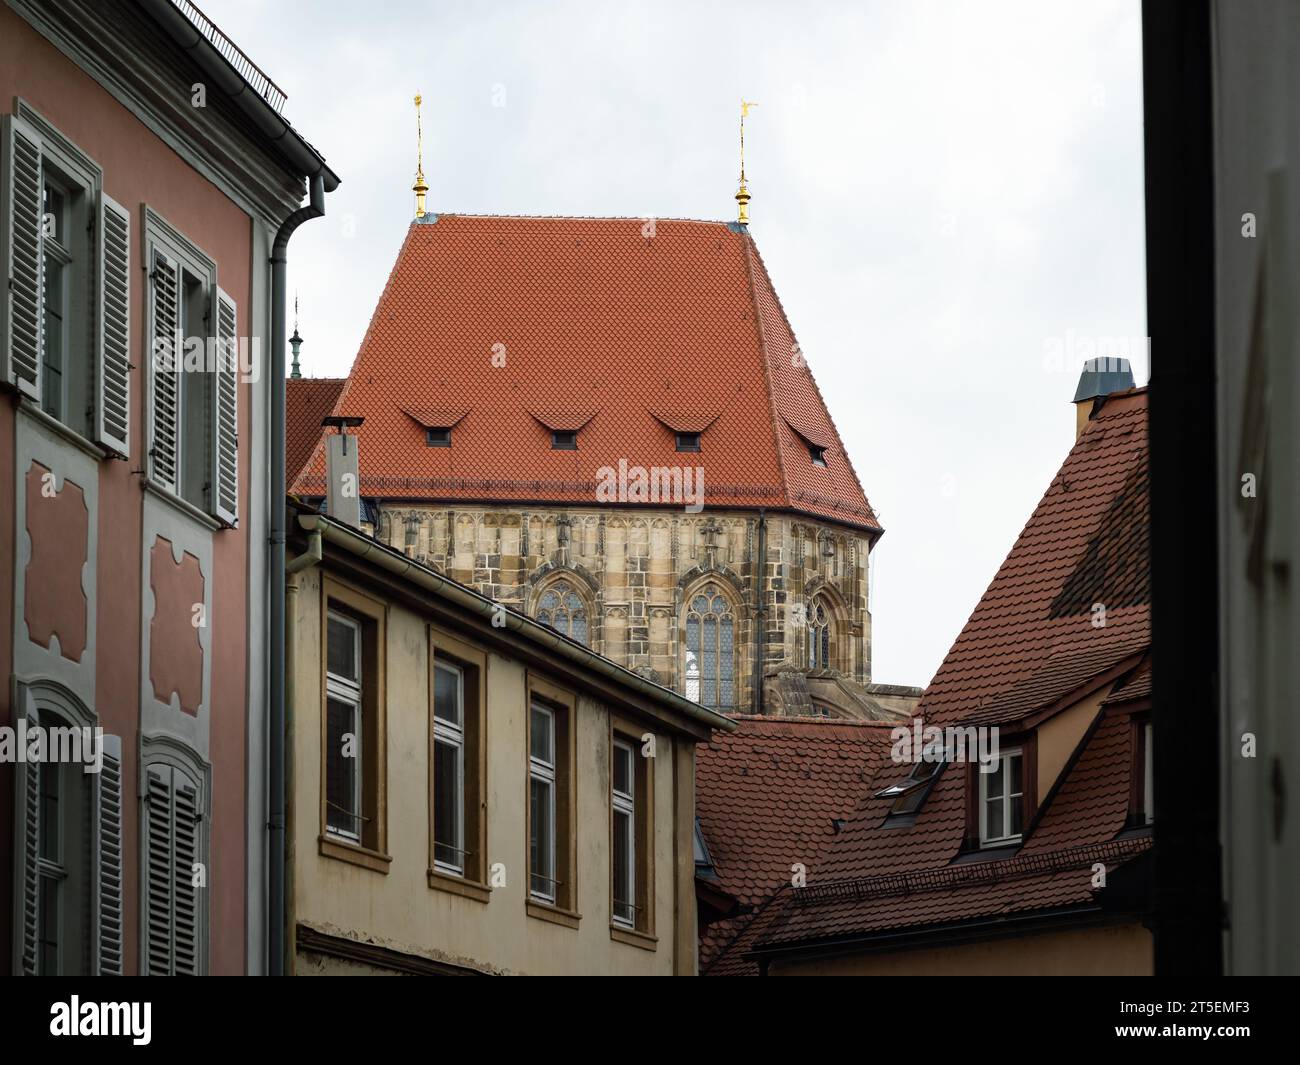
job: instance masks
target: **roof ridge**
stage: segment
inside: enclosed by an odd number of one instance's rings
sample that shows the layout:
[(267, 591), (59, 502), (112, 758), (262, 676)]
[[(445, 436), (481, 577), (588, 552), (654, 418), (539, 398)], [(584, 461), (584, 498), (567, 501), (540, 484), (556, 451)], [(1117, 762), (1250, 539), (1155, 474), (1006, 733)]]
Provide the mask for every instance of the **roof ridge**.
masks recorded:
[[(779, 294), (755, 241), (751, 236), (748, 243), (753, 246), (753, 252), (767, 282), (767, 288), (795, 345), (803, 359), (805, 369), (817, 399), (826, 415), (840, 452), (858, 489), (872, 514), (873, 519), (879, 527), (879, 520), (853, 464), (850, 458), (833, 416), (820, 390), (810, 364), (798, 341), (796, 333), (785, 310)], [(787, 493), (793, 499), (788, 482)], [(784, 466), (782, 472), (784, 478)]]

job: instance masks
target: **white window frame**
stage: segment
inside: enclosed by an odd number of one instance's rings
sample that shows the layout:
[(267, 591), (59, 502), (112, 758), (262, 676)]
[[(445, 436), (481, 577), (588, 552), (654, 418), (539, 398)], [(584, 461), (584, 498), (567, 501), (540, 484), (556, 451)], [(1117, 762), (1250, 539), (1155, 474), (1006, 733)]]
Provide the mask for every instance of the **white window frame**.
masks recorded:
[[(453, 723), (437, 715), (436, 704), (434, 710), (435, 770), (436, 774), (436, 744), (441, 743), (452, 748), (456, 751), (454, 793), (456, 805), (454, 820), (454, 842), (437, 841), (435, 828), (435, 869), (452, 876), (461, 877), (465, 876), (465, 732), (465, 670), (458, 665), (445, 661), (435, 661), (435, 690), (436, 691), (436, 670), (444, 670), (456, 676), (458, 723)], [(458, 861), (452, 864), (436, 857), (439, 847), (449, 847), (456, 852)], [(438, 789), (435, 776), (435, 804)]]
[[(632, 792), (619, 791), (614, 783), (616, 779), (615, 766), (611, 763), (611, 823), (612, 833), (617, 833), (618, 814), (625, 814), (627, 819), (626, 870), (629, 898), (622, 900), (615, 899), (611, 890), (611, 919), (614, 924), (630, 929), (636, 929), (636, 882), (637, 860), (636, 845), (637, 841), (636, 824), (636, 751), (630, 743), (618, 738), (614, 743), (614, 760), (618, 759), (620, 752), (625, 752), (628, 760), (629, 783)], [(618, 902), (625, 903), (631, 912), (630, 916), (618, 913)], [(611, 845), (611, 864), (614, 859), (614, 849)]]
[[(364, 785), (364, 770), (362, 626), (359, 622), (345, 614), (330, 609), (327, 613), (327, 628), (325, 644), (326, 672), (327, 724), (329, 699), (352, 706), (352, 727), (350, 731), (355, 738), (354, 749), (355, 770), (353, 776), (353, 831), (342, 829), (330, 824), (330, 811), (328, 806), (329, 780), (325, 780), (326, 794), (326, 833), (355, 844), (360, 844), (362, 832)], [(328, 625), (334, 622), (341, 623), (352, 631), (354, 642), (355, 679), (330, 672), (328, 658)], [(329, 743), (328, 730), (322, 741)]]
[[(979, 837), (982, 846), (995, 846), (1019, 841), (1023, 834), (1024, 806), (1024, 748), (1017, 747), (1000, 751), (1001, 774), (978, 772), (979, 782)], [(1000, 834), (994, 835), (988, 832), (988, 808), (990, 801), (1002, 800), (1002, 829)], [(1022, 816), (1022, 830), (1014, 834), (1010, 832), (1012, 800), (1020, 800)], [(1010, 762), (1014, 758), (1020, 759), (1021, 769), (1021, 791), (1011, 792)], [(989, 787), (994, 777), (1000, 775), (1003, 787), (1000, 795), (989, 794)]]
[[(554, 905), (557, 897), (556, 886), (558, 882), (554, 875), (557, 870), (558, 850), (555, 828), (556, 812), (556, 783), (557, 733), (555, 711), (534, 698), (530, 703), (529, 734), (529, 793), (528, 800), (530, 813), (529, 866), (529, 897), (548, 905)], [(544, 813), (548, 830), (549, 853), (543, 856), (543, 869), (539, 871), (533, 868), (533, 837), (537, 834), (532, 819), (532, 785), (535, 780), (545, 784), (547, 797)], [(550, 743), (551, 761), (539, 758), (532, 754), (533, 713), (539, 713), (545, 716)], [(550, 891), (538, 891), (534, 885), (534, 875), (550, 883)]]
[(1153, 723), (1149, 720), (1142, 725), (1143, 755), (1143, 817), (1145, 825), (1152, 825), (1154, 820), (1153, 759)]

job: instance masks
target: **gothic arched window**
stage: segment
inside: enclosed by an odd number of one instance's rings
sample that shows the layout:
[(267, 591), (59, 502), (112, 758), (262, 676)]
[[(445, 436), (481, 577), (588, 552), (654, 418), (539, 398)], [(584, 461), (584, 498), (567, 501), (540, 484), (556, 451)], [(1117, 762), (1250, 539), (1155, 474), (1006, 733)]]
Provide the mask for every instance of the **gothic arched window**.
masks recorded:
[(823, 598), (817, 597), (809, 603), (807, 611), (807, 635), (808, 667), (811, 671), (831, 668), (831, 649), (833, 641), (833, 615)]
[(588, 613), (584, 602), (568, 581), (557, 581), (549, 586), (539, 598), (536, 610), (537, 620), (585, 645), (589, 644), (589, 632)]
[(686, 613), (684, 659), (685, 694), (689, 698), (706, 706), (728, 708), (736, 705), (735, 680), (735, 617), (729, 602), (717, 584), (709, 583), (697, 590), (687, 603)]

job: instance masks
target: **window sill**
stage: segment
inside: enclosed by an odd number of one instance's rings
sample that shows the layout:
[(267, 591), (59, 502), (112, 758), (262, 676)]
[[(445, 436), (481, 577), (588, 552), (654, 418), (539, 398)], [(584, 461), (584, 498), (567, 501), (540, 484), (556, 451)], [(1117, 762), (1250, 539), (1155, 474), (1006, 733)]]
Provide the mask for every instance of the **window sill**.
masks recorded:
[(611, 924), (610, 929), (610, 940), (630, 945), (645, 950), (653, 952), (657, 950), (658, 937), (617, 925)]
[(114, 454), (96, 444), (80, 433), (45, 412), (29, 397), (23, 396), (19, 408), (24, 414), (97, 461), (101, 461), (110, 457)]
[(484, 903), (490, 900), (492, 889), (484, 884), (442, 872), (435, 869), (427, 869), (428, 884), (430, 888), (472, 899)]
[(221, 522), (171, 491), (156, 484), (146, 478), (142, 481), (145, 492), (169, 505), (194, 522), (212, 531), (218, 531), (227, 527)]
[(392, 860), (391, 856), (329, 836), (323, 835), (318, 837), (320, 855), (351, 863), (387, 875)]
[(579, 913), (558, 908), (554, 906), (529, 899), (526, 904), (526, 909), (528, 916), (574, 929), (578, 928), (581, 917)]

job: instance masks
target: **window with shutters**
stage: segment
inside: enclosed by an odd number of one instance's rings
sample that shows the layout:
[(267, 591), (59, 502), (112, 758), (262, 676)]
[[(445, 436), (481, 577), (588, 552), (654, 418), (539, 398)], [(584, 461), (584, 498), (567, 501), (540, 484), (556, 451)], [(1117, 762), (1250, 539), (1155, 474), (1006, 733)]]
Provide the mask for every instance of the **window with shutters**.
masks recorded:
[(706, 706), (720, 708), (730, 708), (736, 706), (736, 661), (735, 614), (730, 599), (716, 581), (708, 581), (687, 596), (684, 614), (683, 675), (687, 697)]
[(321, 853), (386, 873), (390, 859), (386, 853), (386, 744), (385, 707), (385, 604), (328, 577), (325, 582), (322, 624), (323, 663), (321, 779)]
[(429, 871), (429, 886), (486, 901), (488, 896), (486, 852), (486, 750), (485, 746), (487, 653), (442, 631), (431, 628), (431, 685), (430, 838), (431, 861)]
[[(620, 933), (639, 933), (643, 936), (653, 935), (653, 791), (653, 758), (646, 755), (644, 729), (636, 729), (629, 721), (611, 721), (610, 826), (610, 899), (611, 931), (617, 939)], [(650, 945), (643, 939), (634, 939), (638, 946)]]
[(148, 277), (147, 467), (151, 484), (227, 524), (236, 524), (238, 507), (238, 400), (239, 380), (238, 311), (235, 301), (217, 285), (217, 268), (211, 259), (148, 207), (145, 216)]
[(0, 232), (4, 240), (0, 253), (10, 266), (7, 289), (0, 293), (0, 327), (4, 378), (48, 415), (78, 434), (117, 454), (127, 454), (129, 423), (129, 342), (130, 214), (103, 193), (101, 168), (21, 99), (14, 115), (4, 116), (0, 141)]
[(576, 812), (574, 788), (574, 739), (577, 704), (574, 694), (530, 675), (528, 683), (528, 859), (529, 877), (528, 912), (532, 915), (576, 928)]
[(200, 770), (197, 760), (178, 750), (146, 756), (142, 768), (141, 970), (144, 975), (203, 975), (206, 971), (207, 949), (207, 888), (208, 884), (206, 774)]
[[(19, 920), (15, 930), (15, 971), (32, 975), (120, 974), (122, 970), (122, 917), (121, 738), (97, 734), (94, 715), (60, 685), (43, 682), (18, 686), (29, 738), (38, 729), (42, 737), (40, 759), (16, 763), (17, 834), (14, 871)], [(96, 773), (96, 751), (101, 752)]]

